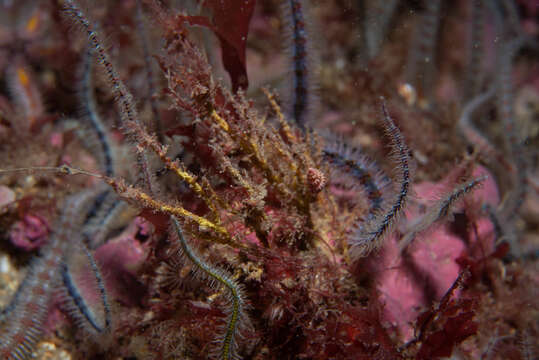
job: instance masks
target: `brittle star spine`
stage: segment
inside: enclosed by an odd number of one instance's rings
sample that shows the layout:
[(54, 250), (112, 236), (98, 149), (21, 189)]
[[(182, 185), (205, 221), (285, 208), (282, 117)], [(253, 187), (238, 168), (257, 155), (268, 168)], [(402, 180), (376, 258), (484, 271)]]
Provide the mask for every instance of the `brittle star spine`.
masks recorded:
[[(121, 79), (104, 47), (99, 34), (90, 23), (83, 12), (78, 7), (73, 0), (66, 0), (66, 10), (82, 27), (86, 32), (88, 39), (105, 71), (109, 83), (115, 96), (115, 100), (118, 107), (123, 126), (128, 135), (132, 135), (136, 138), (142, 133), (147, 133), (145, 128), (140, 119), (133, 100), (133, 97)], [(143, 175), (143, 179), (150, 192), (154, 194), (153, 187), (155, 182), (149, 168), (149, 162), (145, 150), (141, 147), (137, 147), (139, 154), (138, 163)]]
[[(101, 119), (97, 107), (94, 95), (92, 76), (93, 76), (94, 49), (89, 45), (83, 57), (81, 68), (80, 100), (82, 107), (84, 122), (96, 136), (88, 136), (92, 139), (96, 137), (97, 144), (87, 140), (88, 137), (84, 131), (82, 135), (84, 141), (89, 142), (90, 150), (96, 150), (97, 155), (102, 171), (108, 177), (116, 176), (115, 157), (108, 129)], [(116, 213), (119, 208), (125, 209), (125, 205), (112, 190), (106, 189), (95, 195), (92, 201), (92, 206), (87, 213), (84, 223), (83, 238), (86, 243), (90, 244), (90, 233), (95, 234), (97, 229), (104, 230), (100, 233), (106, 232), (107, 218)], [(105, 239), (101, 239), (92, 242), (91, 246), (94, 247)]]
[[(78, 287), (75, 279), (73, 278), (69, 264), (69, 259), (64, 259), (61, 264), (60, 269), (61, 276), (67, 295), (66, 307), (70, 314), (79, 326), (86, 329), (93, 334), (100, 334), (109, 330), (111, 322), (110, 314), (110, 308), (108, 304), (108, 300), (100, 270), (92, 255), (82, 242), (80, 245), (85, 258), (83, 262), (88, 263), (94, 279), (95, 279), (95, 286), (99, 294), (103, 314), (102, 318), (95, 312), (87, 302)], [(88, 323), (90, 327), (84, 326)]]
[(43, 333), (53, 292), (53, 288), (58, 284), (58, 271), (62, 258), (69, 252), (70, 240), (72, 234), (70, 214), (76, 213), (82, 199), (78, 197), (73, 197), (68, 201), (58, 227), (61, 231), (55, 232), (51, 237), (48, 244), (42, 249), (42, 255), (33, 261), (30, 269), (7, 308), (10, 312), (2, 314), (0, 329), (0, 358), (8, 360), (21, 360), (30, 358)]
[(315, 71), (316, 65), (314, 59), (314, 52), (310, 43), (307, 20), (306, 5), (307, 1), (303, 0), (284, 0), (282, 6), (283, 19), (285, 24), (285, 38), (287, 39), (288, 49), (291, 53), (292, 77), (292, 91), (291, 108), (290, 112), (293, 119), (300, 128), (304, 129), (316, 100), (314, 95), (315, 91)]
[(89, 124), (96, 136), (100, 149), (98, 155), (101, 161), (101, 166), (106, 176), (113, 176), (115, 172), (114, 169), (114, 156), (107, 130), (100, 117), (97, 108), (97, 106), (93, 92), (93, 83), (92, 79), (93, 63), (93, 48), (89, 46), (84, 55), (81, 70), (81, 75), (82, 79), (80, 87), (80, 101), (83, 107), (83, 117), (87, 119)]
[(407, 232), (399, 244), (400, 251), (404, 251), (412, 242), (418, 233), (420, 233), (430, 228), (434, 223), (438, 222), (444, 218), (446, 218), (454, 205), (467, 194), (479, 187), (487, 178), (486, 175), (474, 179), (457, 187), (432, 206), (417, 224)]
[(467, 99), (477, 95), (479, 89), (481, 84), (482, 76), (483, 39), (484, 31), (484, 9), (483, 0), (471, 0), (469, 7), (471, 22), (469, 27), (467, 60), (467, 69), (465, 77), (463, 93), (465, 94), (464, 99)]
[(366, 59), (363, 61), (372, 59), (377, 56), (387, 35), (391, 21), (397, 9), (399, 2), (398, 0), (389, 0), (382, 2), (375, 0), (368, 0), (358, 2), (361, 9), (363, 24), (361, 37), (363, 41), (363, 46)]
[(226, 360), (235, 358), (239, 329), (242, 321), (247, 321), (245, 298), (242, 287), (224, 270), (218, 268), (203, 260), (190, 246), (183, 235), (179, 221), (175, 217), (171, 217), (173, 225), (179, 241), (181, 249), (180, 256), (184, 254), (196, 267), (196, 274), (207, 279), (212, 283), (225, 287), (228, 293), (228, 300), (231, 304), (227, 311), (229, 315), (224, 335), (220, 341), (220, 358)]
[(503, 123), (511, 157), (516, 165), (514, 181), (514, 188), (512, 192), (505, 201), (502, 211), (505, 217), (510, 220), (514, 218), (518, 213), (527, 193), (527, 159), (523, 153), (524, 147), (519, 137), (517, 129), (517, 125), (514, 119), (513, 100), (512, 72), (513, 68), (512, 64), (515, 57), (520, 49), (524, 44), (524, 38), (519, 37), (510, 41), (508, 39), (501, 47), (501, 53), (498, 60), (499, 73), (498, 78), (497, 109), (498, 115)]
[(435, 77), (435, 58), (438, 30), (440, 23), (440, 13), (442, 2), (441, 0), (429, 0), (425, 2), (425, 12), (421, 17), (421, 21), (415, 32), (412, 45), (410, 48), (408, 56), (407, 73), (406, 77), (407, 83), (415, 85), (417, 91), (424, 97), (428, 97), (433, 85)]
[(364, 224), (360, 225), (349, 240), (351, 248), (352, 257), (356, 259), (360, 257), (365, 256), (372, 250), (380, 247), (382, 240), (396, 222), (406, 203), (411, 183), (411, 174), (409, 152), (408, 148), (400, 131), (394, 123), (389, 114), (383, 99), (382, 100), (382, 112), (386, 133), (391, 140), (392, 154), (397, 164), (397, 176), (399, 188), (389, 208), (382, 211)]
[(367, 196), (371, 203), (368, 214), (373, 215), (381, 210), (383, 202), (383, 197), (382, 190), (385, 186), (384, 177), (379, 169), (371, 162), (363, 156), (355, 149), (349, 150), (346, 144), (340, 142), (333, 146), (328, 144), (324, 149), (323, 154), (324, 158), (330, 163), (336, 167), (349, 174), (359, 182), (366, 192)]

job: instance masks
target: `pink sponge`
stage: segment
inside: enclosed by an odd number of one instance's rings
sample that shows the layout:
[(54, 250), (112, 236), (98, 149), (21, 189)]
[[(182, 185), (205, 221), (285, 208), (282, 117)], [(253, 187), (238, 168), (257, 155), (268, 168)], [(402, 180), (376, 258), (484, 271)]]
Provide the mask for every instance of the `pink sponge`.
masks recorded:
[[(403, 254), (399, 250), (396, 234), (385, 241), (383, 250), (377, 256), (375, 268), (380, 299), (385, 304), (384, 318), (398, 329), (404, 341), (410, 340), (413, 335), (413, 322), (424, 308), (430, 306), (433, 301), (439, 301), (456, 279), (461, 269), (456, 260), (465, 252), (473, 256), (473, 249), (481, 248), (482, 257), (493, 252), (494, 244), (493, 225), (487, 217), (473, 213), (474, 217), (467, 217), (468, 222), (464, 227), (464, 232), (454, 230), (459, 225), (455, 219), (444, 220), (435, 224), (429, 229), (416, 235), (412, 244)], [(411, 202), (406, 212), (406, 222), (411, 225), (421, 217), (421, 210), (428, 201), (438, 198), (447, 192), (448, 186), (455, 178), (454, 174), (449, 174), (447, 178), (437, 183), (425, 182), (414, 186), (418, 201)], [(456, 205), (453, 211), (462, 212), (468, 205), (477, 208), (486, 203), (494, 207), (499, 203), (498, 190), (493, 178), (485, 168), (477, 167), (471, 176), (475, 178), (485, 175), (489, 176), (483, 182), (481, 187), (466, 195), (465, 200)]]
[(109, 293), (110, 297), (127, 304), (136, 305), (140, 299), (132, 294), (139, 295), (144, 291), (136, 279), (136, 273), (146, 258), (148, 253), (148, 243), (143, 244), (136, 239), (137, 234), (148, 232), (148, 223), (138, 216), (128, 227), (122, 234), (98, 248), (94, 256), (97, 262), (101, 264), (106, 273), (105, 279), (106, 287)]

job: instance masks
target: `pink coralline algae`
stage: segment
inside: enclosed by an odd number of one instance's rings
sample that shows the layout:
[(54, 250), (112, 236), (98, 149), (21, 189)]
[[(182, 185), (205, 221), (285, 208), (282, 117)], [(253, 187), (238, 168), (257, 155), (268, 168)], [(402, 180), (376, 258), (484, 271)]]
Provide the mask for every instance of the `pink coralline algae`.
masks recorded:
[[(388, 238), (376, 262), (378, 288), (381, 302), (385, 304), (384, 318), (399, 329), (401, 337), (406, 341), (410, 340), (414, 334), (413, 322), (431, 302), (440, 300), (457, 278), (462, 270), (458, 262), (459, 258), (465, 255), (473, 257), (477, 253), (476, 249), (481, 247), (481, 256), (489, 255), (494, 249), (494, 228), (489, 219), (484, 216), (474, 218), (467, 224), (460, 224), (461, 220), (456, 217), (451, 221), (433, 225), (431, 229), (417, 235), (414, 241), (406, 251), (401, 252), (395, 236)], [(413, 224), (421, 217), (421, 209), (427, 199), (431, 200), (440, 194), (442, 189), (454, 175), (450, 173), (447, 178), (437, 183), (423, 182), (415, 186), (417, 201), (408, 207), (406, 214), (407, 222)], [(491, 174), (484, 167), (477, 167), (473, 173), (473, 177), (489, 176), (480, 188), (476, 189), (465, 201), (471, 203), (497, 205), (499, 201), (498, 189)], [(465, 207), (457, 205), (452, 212), (457, 213), (465, 211)], [(458, 231), (460, 226), (464, 226), (464, 232)]]
[(25, 251), (31, 251), (39, 248), (47, 242), (50, 229), (46, 220), (41, 216), (33, 214), (25, 214), (22, 220), (16, 222), (12, 227), (9, 236), (11, 243), (15, 246)]

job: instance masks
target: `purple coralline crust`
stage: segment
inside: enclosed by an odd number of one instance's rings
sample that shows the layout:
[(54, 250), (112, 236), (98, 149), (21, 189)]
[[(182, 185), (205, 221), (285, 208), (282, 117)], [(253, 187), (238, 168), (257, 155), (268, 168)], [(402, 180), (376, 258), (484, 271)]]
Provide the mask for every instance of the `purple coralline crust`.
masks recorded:
[[(414, 334), (414, 321), (424, 308), (429, 306), (432, 300), (439, 301), (455, 281), (463, 269), (457, 261), (460, 257), (471, 252), (479, 245), (483, 252), (480, 256), (494, 252), (494, 228), (489, 219), (484, 216), (474, 220), (474, 227), (470, 226), (465, 238), (452, 230), (451, 224), (434, 225), (433, 228), (417, 235), (406, 255), (400, 252), (395, 236), (388, 238), (376, 264), (377, 273), (376, 277), (377, 287), (380, 293), (379, 299), (384, 305), (384, 319), (399, 329), (402, 340), (410, 341)], [(419, 183), (414, 186), (417, 201), (406, 210), (406, 221), (412, 223), (420, 217), (418, 204), (436, 198), (455, 176), (450, 174), (438, 183), (428, 182)], [(498, 189), (489, 171), (483, 167), (477, 167), (473, 173), (474, 177), (489, 175), (482, 187), (474, 191), (466, 201), (470, 203), (497, 205), (499, 201)], [(455, 212), (464, 211), (464, 206), (456, 206)]]
[(41, 247), (47, 243), (50, 230), (48, 223), (43, 217), (33, 214), (25, 214), (21, 220), (14, 223), (10, 231), (9, 236), (11, 243), (18, 248), (25, 251), (32, 251)]

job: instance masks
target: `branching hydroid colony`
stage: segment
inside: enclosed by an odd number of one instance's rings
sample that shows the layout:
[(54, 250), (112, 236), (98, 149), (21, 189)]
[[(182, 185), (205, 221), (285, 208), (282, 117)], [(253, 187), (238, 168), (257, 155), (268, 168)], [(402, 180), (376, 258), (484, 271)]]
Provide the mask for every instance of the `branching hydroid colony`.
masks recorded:
[[(313, 45), (319, 35), (310, 24), (325, 19), (332, 48), (340, 39), (331, 34), (334, 27), (350, 30), (337, 18), (327, 22), (325, 9), (341, 9), (332, 2), (281, 0), (279, 18), (273, 3), (262, 6), (282, 25), (287, 61), (287, 90), (281, 94), (284, 112), (272, 91), (264, 89), (263, 112), (242, 90), (234, 93), (213, 76), (213, 71), (195, 38), (211, 44), (204, 31), (193, 34), (193, 25), (209, 28), (222, 42), (231, 41), (233, 31), (206, 20), (223, 15), (228, 2), (202, 2), (211, 15), (192, 16), (169, 8), (176, 2), (147, 0), (92, 4), (87, 11), (82, 1), (65, 0), (56, 10), (82, 31), (70, 31), (64, 47), (73, 53), (72, 68), (79, 67), (77, 100), (80, 121), (75, 132), (62, 121), (50, 125), (69, 145), (60, 148), (61, 157), (31, 163), (18, 161), (0, 174), (47, 173), (60, 185), (72, 180), (70, 190), (52, 197), (62, 211), (53, 225), (48, 244), (41, 247), (0, 317), (0, 356), (9, 359), (29, 359), (44, 335), (63, 349), (77, 349), (79, 358), (196, 359), (216, 358), (423, 359), (450, 356), (454, 347), (479, 332), (475, 313), (484, 315), (479, 292), (484, 272), (502, 256), (493, 239), (491, 225), (497, 234), (509, 232), (526, 193), (526, 166), (516, 155), (523, 147), (515, 131), (511, 78), (515, 56), (521, 44), (514, 41), (515, 9), (504, 2), (475, 2), (471, 10), (472, 39), (481, 40), (482, 27), (490, 23), (484, 9), (494, 9), (502, 25), (511, 27), (501, 46), (507, 54), (497, 65), (502, 72), (485, 87), (492, 76), (477, 61), (477, 52), (489, 46), (470, 47), (469, 68), (478, 68), (479, 77), (467, 70), (456, 82), (470, 88), (455, 98), (464, 102), (457, 128), (482, 156), (505, 160), (511, 171), (507, 200), (497, 209), (495, 200), (476, 197), (477, 189), (492, 192), (496, 182), (477, 167), (477, 153), (465, 154), (462, 140), (440, 145), (443, 116), (423, 110), (441, 108), (435, 91), (440, 53), (441, 11), (454, 8), (444, 1), (427, 2), (420, 9), (412, 41), (405, 48), (410, 71), (397, 74), (428, 103), (403, 102), (397, 96), (399, 76), (384, 69), (386, 38), (393, 35), (393, 25), (408, 15), (404, 2), (365, 2), (359, 10), (363, 40), (356, 43), (362, 54), (348, 48), (334, 64), (328, 49), (319, 49), (325, 60), (320, 61)], [(9, 116), (5, 117), (18, 135), (40, 126), (39, 109), (29, 101), (40, 97), (31, 65), (10, 73), (16, 106), (37, 111), (24, 113), (30, 120), (19, 125)], [(477, 120), (493, 99), (498, 101), (498, 116), (507, 130), (507, 149), (498, 148)], [(435, 193), (437, 200), (424, 206), (411, 195), (419, 180), (442, 182), (448, 190)], [(438, 154), (444, 146), (451, 149), (451, 168), (460, 155), (468, 160), (447, 175)], [(345, 119), (346, 138), (322, 130), (335, 114)], [(76, 329), (46, 318), (57, 304)], [(318, 96), (320, 78), (322, 95), (342, 98), (343, 104), (358, 102), (353, 111)], [(140, 215), (115, 239), (112, 234), (129, 213)], [(161, 49), (153, 55), (154, 34), (147, 32), (152, 27), (160, 30)], [(459, 348), (460, 354), (481, 354), (482, 344)], [(246, 22), (241, 14), (252, 1), (239, 1), (233, 15)], [(111, 127), (112, 109), (114, 101), (120, 126)], [(127, 165), (134, 169), (134, 179), (124, 179)], [(371, 27), (375, 13), (383, 17), (378, 26)], [(331, 75), (333, 68), (344, 68), (344, 76)], [(434, 142), (427, 151), (415, 142)], [(104, 43), (105, 33), (111, 40), (111, 49)], [(0, 100), (0, 126), (5, 113)], [(121, 33), (108, 35), (112, 26)], [(77, 133), (81, 143), (69, 139)], [(137, 156), (125, 156), (127, 148)]]

